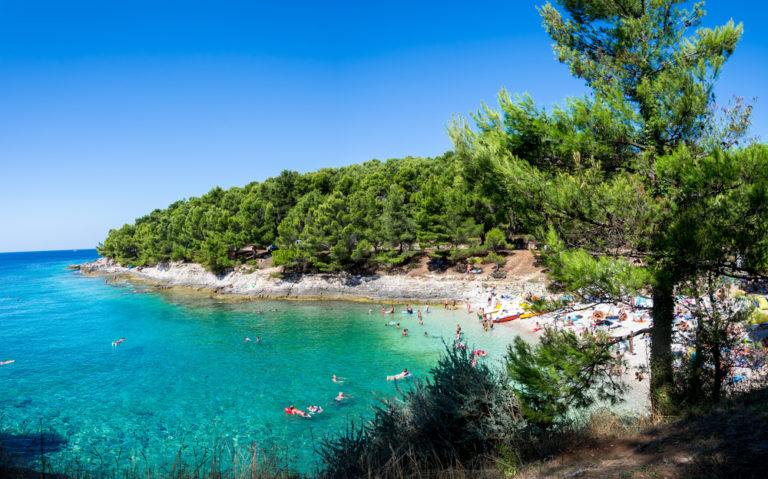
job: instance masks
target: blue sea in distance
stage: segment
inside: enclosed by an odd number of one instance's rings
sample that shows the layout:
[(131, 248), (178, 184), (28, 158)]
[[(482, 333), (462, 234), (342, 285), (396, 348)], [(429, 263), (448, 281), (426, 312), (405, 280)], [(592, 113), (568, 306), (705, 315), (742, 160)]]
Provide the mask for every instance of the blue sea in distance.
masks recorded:
[[(424, 326), (420, 326), (415, 315), (382, 315), (381, 305), (332, 301), (250, 301), (213, 299), (202, 293), (166, 290), (153, 292), (150, 286), (121, 281), (106, 285), (104, 277), (87, 277), (65, 266), (98, 258), (96, 250), (0, 253), (0, 361), (16, 361), (0, 367), (0, 444), (38, 468), (40, 464), (41, 431), (46, 467), (56, 469), (76, 468), (98, 474), (140, 464), (160, 474), (171, 469), (178, 453), (190, 463), (215, 446), (225, 444), (230, 452), (248, 448), (255, 444), (288, 453), (300, 471), (314, 468), (314, 449), (319, 438), (345, 429), (350, 422), (368, 418), (377, 399), (396, 396), (396, 385), (385, 378), (408, 367), (416, 378), (426, 378), (444, 349), (440, 336), (450, 343), (458, 321), (462, 324), (469, 345), (490, 351), (485, 361), (499, 362), (512, 336), (500, 326), (487, 333), (467, 310), (445, 311), (440, 304), (424, 315)], [(308, 420), (284, 414), (284, 408), (291, 404), (304, 410), (310, 404), (322, 405), (324, 412)], [(391, 320), (400, 321), (412, 334), (404, 339), (396, 328), (384, 325)], [(340, 390), (354, 398), (339, 406), (332, 399)], [(342, 385), (331, 382), (332, 374), (347, 378)], [(113, 348), (112, 342), (121, 337), (126, 341)]]

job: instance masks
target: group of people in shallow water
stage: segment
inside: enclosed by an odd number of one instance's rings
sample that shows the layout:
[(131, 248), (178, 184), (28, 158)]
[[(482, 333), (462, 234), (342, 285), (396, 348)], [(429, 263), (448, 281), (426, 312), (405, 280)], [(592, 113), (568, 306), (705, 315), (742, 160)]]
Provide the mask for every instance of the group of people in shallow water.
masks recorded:
[[(312, 417), (313, 415), (322, 413), (324, 409), (320, 406), (312, 405), (308, 406), (306, 411), (296, 408), (293, 404), (284, 409), (285, 412), (290, 415), (296, 415), (300, 417)], [(334, 403), (340, 404), (347, 400), (352, 399), (354, 396), (346, 394), (342, 391), (339, 391), (338, 395), (334, 397)], [(339, 384), (344, 383), (347, 378), (340, 377), (334, 374), (332, 377), (332, 382)], [(406, 368), (404, 372), (410, 375)]]

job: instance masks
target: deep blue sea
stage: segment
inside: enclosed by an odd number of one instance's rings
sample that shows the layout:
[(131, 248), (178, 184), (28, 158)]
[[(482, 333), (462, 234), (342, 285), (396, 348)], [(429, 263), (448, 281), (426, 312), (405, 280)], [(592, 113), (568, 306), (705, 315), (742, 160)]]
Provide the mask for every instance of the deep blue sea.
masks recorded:
[[(486, 333), (466, 310), (448, 312), (434, 305), (421, 327), (415, 315), (382, 315), (381, 305), (343, 302), (252, 301), (212, 299), (201, 293), (150, 290), (149, 286), (122, 281), (106, 284), (104, 277), (87, 277), (65, 266), (98, 258), (96, 250), (0, 253), (0, 361), (16, 361), (0, 367), (0, 443), (38, 468), (41, 463), (41, 437), (47, 468), (104, 472), (139, 464), (158, 472), (170, 469), (179, 452), (190, 462), (205, 450), (223, 444), (235, 452), (257, 444), (286, 450), (300, 470), (312, 469), (317, 438), (344, 429), (350, 421), (368, 418), (377, 397), (394, 397), (396, 386), (385, 378), (408, 367), (416, 379), (426, 377), (444, 348), (440, 336), (449, 341), (460, 321), (470, 344), (490, 352), (485, 361), (499, 362), (511, 335), (500, 328)], [(308, 420), (284, 414), (284, 408), (291, 404), (304, 410), (309, 404), (321, 405), (326, 411)], [(384, 325), (394, 319), (412, 331), (405, 339), (395, 327)], [(341, 391), (354, 397), (340, 406), (332, 399)], [(333, 374), (346, 378), (342, 385), (331, 382)], [(126, 340), (114, 347), (112, 342), (121, 338)]]

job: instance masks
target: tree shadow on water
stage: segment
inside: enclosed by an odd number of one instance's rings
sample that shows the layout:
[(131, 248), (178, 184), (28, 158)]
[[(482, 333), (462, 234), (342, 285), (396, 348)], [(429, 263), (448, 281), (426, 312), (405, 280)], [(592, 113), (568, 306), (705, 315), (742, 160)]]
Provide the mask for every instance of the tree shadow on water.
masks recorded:
[(68, 441), (64, 437), (54, 433), (48, 432), (33, 434), (13, 434), (5, 432), (0, 432), (0, 452), (4, 456), (8, 456), (23, 464), (28, 463), (44, 454), (61, 451), (66, 445)]

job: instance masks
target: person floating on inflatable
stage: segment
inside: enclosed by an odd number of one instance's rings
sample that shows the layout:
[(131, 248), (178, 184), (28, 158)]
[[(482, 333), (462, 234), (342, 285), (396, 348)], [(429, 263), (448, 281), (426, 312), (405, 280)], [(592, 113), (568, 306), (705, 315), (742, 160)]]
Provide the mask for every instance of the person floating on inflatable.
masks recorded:
[(387, 381), (401, 379), (408, 377), (412, 375), (412, 373), (408, 372), (407, 368), (404, 368), (403, 372), (400, 373), (396, 375), (388, 376), (387, 377)]
[(6, 360), (8, 361), (4, 361), (0, 362), (0, 365), (4, 365), (13, 363), (16, 361), (14, 360)]
[(301, 416), (299, 417), (307, 417), (307, 414), (303, 411), (296, 408), (292, 405), (291, 405), (283, 410), (288, 414)]

